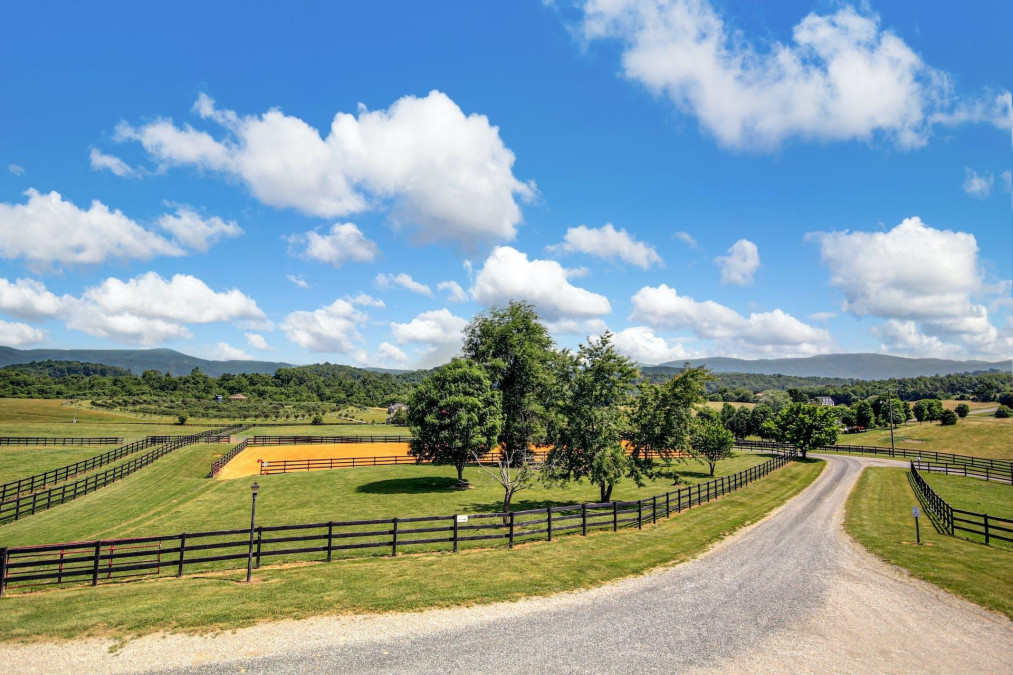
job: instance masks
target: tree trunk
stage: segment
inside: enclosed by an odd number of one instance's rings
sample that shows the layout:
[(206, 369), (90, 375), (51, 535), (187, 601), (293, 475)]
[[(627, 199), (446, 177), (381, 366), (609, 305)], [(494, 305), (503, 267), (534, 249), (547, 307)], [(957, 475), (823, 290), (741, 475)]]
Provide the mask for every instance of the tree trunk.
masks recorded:
[(716, 462), (709, 462), (710, 473), (710, 477), (713, 477), (715, 472)]
[(801, 457), (803, 460), (804, 458), (805, 460), (807, 451), (803, 449), (803, 450), (800, 451)]
[(600, 483), (600, 503), (604, 503), (610, 501), (611, 496), (612, 492), (613, 486), (612, 484)]
[(505, 492), (503, 502), (503, 513), (509, 513), (513, 494), (512, 490), (505, 489)]
[(465, 482), (463, 478), (463, 473), (464, 463), (462, 462), (455, 465), (457, 470), (459, 484), (464, 484)]

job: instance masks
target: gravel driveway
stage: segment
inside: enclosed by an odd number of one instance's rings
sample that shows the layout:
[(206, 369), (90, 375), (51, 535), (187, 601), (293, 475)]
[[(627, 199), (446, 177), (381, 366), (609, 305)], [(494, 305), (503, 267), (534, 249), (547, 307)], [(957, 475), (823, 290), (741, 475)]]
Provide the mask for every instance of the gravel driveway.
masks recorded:
[(844, 534), (841, 526), (846, 496), (864, 466), (901, 464), (879, 459), (827, 456), (828, 467), (812, 486), (764, 521), (733, 536), (697, 560), (597, 589), (511, 603), (401, 615), (323, 618), (275, 623), (212, 637), (151, 636), (135, 640), (114, 655), (107, 652), (108, 642), (93, 640), (61, 645), (0, 646), (0, 660), (20, 671), (135, 671), (157, 662), (184, 672), (228, 673), (377, 672), (701, 672), (915, 672), (970, 673), (1008, 672), (1013, 646), (1013, 622), (902, 574), (869, 555)]

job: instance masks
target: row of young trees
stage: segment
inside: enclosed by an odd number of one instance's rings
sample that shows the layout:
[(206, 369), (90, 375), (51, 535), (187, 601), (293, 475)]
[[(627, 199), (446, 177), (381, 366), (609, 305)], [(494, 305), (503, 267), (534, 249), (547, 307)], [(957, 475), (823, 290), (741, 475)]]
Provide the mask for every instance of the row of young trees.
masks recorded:
[[(466, 328), (462, 357), (440, 368), (418, 386), (408, 402), (407, 420), (413, 435), (410, 453), (420, 460), (456, 466), (460, 486), (464, 487), (463, 465), (476, 461), (504, 489), (504, 511), (508, 511), (514, 494), (541, 481), (554, 484), (586, 480), (599, 487), (600, 501), (610, 501), (615, 486), (627, 478), (642, 486), (646, 480), (669, 474), (672, 460), (687, 454), (707, 460), (713, 475), (716, 462), (730, 455), (735, 437), (718, 418), (699, 408), (710, 374), (703, 368), (686, 368), (663, 383), (644, 381), (636, 364), (616, 351), (610, 332), (579, 346), (576, 351), (558, 350), (531, 305), (518, 301), (476, 316)], [(812, 405), (791, 404), (765, 421), (767, 434), (794, 444), (803, 452), (836, 441), (837, 420)], [(534, 447), (550, 448), (539, 468), (532, 461)]]

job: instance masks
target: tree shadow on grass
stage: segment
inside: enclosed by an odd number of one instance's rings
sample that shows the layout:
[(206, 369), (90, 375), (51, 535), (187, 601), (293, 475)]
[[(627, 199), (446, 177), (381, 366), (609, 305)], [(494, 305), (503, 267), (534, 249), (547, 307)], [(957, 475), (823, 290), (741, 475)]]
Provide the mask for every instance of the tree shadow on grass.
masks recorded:
[(427, 476), (419, 476), (421, 477), (380, 480), (360, 485), (355, 488), (355, 492), (374, 494), (418, 494), (436, 492), (449, 492), (454, 490), (457, 485), (457, 477)]

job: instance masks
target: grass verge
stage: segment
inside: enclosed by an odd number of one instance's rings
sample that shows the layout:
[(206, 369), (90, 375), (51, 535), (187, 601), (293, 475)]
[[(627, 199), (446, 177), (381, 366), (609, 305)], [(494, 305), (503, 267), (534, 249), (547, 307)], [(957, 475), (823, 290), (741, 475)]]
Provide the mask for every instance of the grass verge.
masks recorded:
[(697, 556), (716, 541), (766, 515), (809, 485), (823, 469), (822, 461), (796, 462), (737, 492), (644, 529), (569, 537), (550, 543), (542, 542), (506, 549), (384, 558), (349, 559), (341, 562), (259, 570), (252, 585), (240, 584), (243, 574), (198, 575), (184, 580), (164, 579), (7, 597), (0, 604), (0, 640), (30, 640), (100, 635), (119, 638), (161, 631), (205, 631), (231, 629), (269, 620), (344, 613), (412, 611), (435, 607), (483, 604), (592, 587)]
[(1013, 618), (1013, 557), (1009, 551), (986, 546), (937, 532), (926, 517), (921, 518), (922, 547), (916, 544), (911, 507), (919, 506), (904, 469), (875, 467), (865, 469), (847, 501), (845, 523), (846, 531), (869, 550), (890, 563), (904, 568), (913, 575), (983, 606)]

